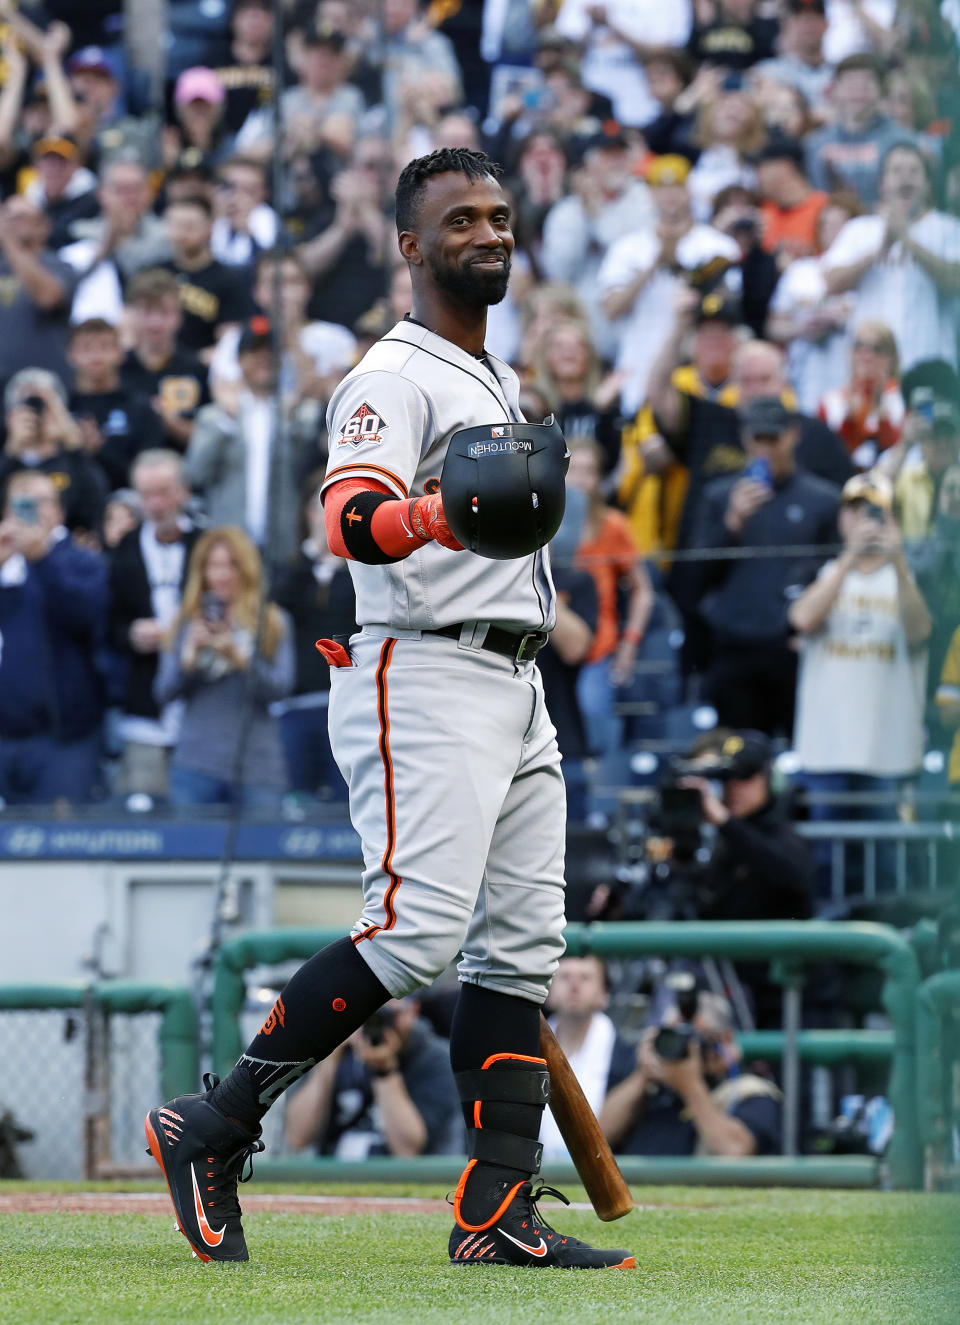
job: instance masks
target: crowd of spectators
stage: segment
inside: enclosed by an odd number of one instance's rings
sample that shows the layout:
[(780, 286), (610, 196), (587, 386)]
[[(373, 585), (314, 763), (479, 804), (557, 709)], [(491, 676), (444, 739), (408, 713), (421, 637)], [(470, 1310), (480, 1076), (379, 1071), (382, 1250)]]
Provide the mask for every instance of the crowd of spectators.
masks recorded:
[[(823, 909), (830, 890), (828, 846), (808, 853), (774, 768), (779, 753), (815, 819), (895, 816), (930, 751), (943, 753), (945, 784), (960, 788), (960, 19), (956, 4), (922, 0), (284, 0), (279, 43), (270, 0), (170, 1), (162, 55), (150, 49), (148, 0), (81, 8), (55, 0), (0, 1), (0, 803), (230, 807), (272, 816), (296, 803), (346, 803), (326, 730), (329, 670), (313, 641), (353, 631), (355, 606), (347, 565), (329, 552), (316, 493), (327, 460), (326, 405), (338, 381), (410, 307), (410, 276), (396, 249), (392, 193), (408, 160), (444, 146), (486, 150), (502, 167), (517, 241), (508, 296), (490, 311), (486, 347), (518, 370), (527, 418), (556, 414), (571, 447), (566, 516), (552, 548), (558, 624), (539, 660), (563, 756), (571, 825), (608, 823), (623, 784), (647, 781), (652, 801), (643, 875), (588, 890), (584, 918), (803, 919)], [(781, 1146), (781, 1095), (768, 1074), (743, 1070), (733, 1025), (779, 1026), (782, 995), (765, 964), (739, 963), (685, 1008), (655, 1006), (629, 1039), (609, 1017), (608, 973), (595, 958), (564, 960), (548, 1005), (554, 1029), (615, 1149), (628, 1153), (768, 1154)], [(305, 1079), (286, 1112), (288, 1146), (342, 1156), (455, 1152), (463, 1146), (460, 1114), (442, 1040), (413, 997), (392, 1004)], [(542, 1135), (550, 1158), (564, 1151), (550, 1118)]]
[(150, 59), (118, 7), (0, 4), (0, 385), (3, 395), (0, 548), (0, 796), (6, 804), (122, 798), (277, 809), (284, 795), (342, 803), (346, 792), (325, 738), (326, 668), (312, 641), (352, 629), (350, 576), (327, 548), (314, 496), (326, 459), (325, 405), (341, 376), (409, 307), (409, 276), (396, 250), (391, 202), (397, 174), (411, 157), (442, 147), (484, 148), (503, 166), (517, 240), (510, 293), (489, 315), (487, 348), (518, 368), (528, 418), (556, 412), (572, 445), (568, 515), (555, 548), (559, 627), (542, 659), (568, 775), (571, 819), (603, 821), (646, 738), (691, 737), (670, 715), (707, 703), (721, 726), (762, 733), (793, 749), (806, 788), (897, 792), (932, 744), (946, 752), (959, 729), (960, 384), (956, 374), (960, 265), (960, 27), (953, 7), (930, 0), (506, 0), (447, 5), (410, 0), (300, 0), (284, 5), (283, 58), (274, 68), (273, 9), (265, 0), (237, 0), (198, 34), (172, 4), (165, 62)]

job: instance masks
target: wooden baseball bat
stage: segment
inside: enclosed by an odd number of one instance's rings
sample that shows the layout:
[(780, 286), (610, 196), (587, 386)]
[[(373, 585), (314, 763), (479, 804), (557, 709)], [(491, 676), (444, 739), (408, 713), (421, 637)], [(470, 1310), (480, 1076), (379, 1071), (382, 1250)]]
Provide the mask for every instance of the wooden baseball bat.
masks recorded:
[(541, 1012), (540, 1029), (540, 1054), (547, 1062), (551, 1085), (550, 1108), (596, 1213), (601, 1220), (610, 1221), (623, 1217), (634, 1208), (633, 1198), (595, 1116), (554, 1033)]

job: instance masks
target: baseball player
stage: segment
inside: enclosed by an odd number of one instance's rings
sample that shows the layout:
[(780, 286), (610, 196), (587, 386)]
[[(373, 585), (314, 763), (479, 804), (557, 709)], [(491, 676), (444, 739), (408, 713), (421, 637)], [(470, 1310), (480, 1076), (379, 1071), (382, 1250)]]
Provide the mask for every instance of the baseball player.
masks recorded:
[[(554, 623), (554, 592), (546, 549), (513, 560), (488, 560), (460, 547), (445, 519), (439, 479), (449, 438), (464, 427), (522, 422), (515, 372), (484, 350), (487, 309), (505, 296), (514, 244), (499, 168), (480, 152), (445, 148), (410, 163), (400, 175), (395, 199), (399, 246), (413, 280), (413, 312), (375, 345), (335, 391), (328, 410), (330, 459), (321, 491), (330, 546), (349, 562), (357, 593), (358, 635), (319, 643), (332, 668), (329, 716), (332, 750), (349, 784), (351, 817), (364, 845), (363, 911), (350, 936), (314, 955), (290, 979), (258, 1034), (224, 1081), (205, 1077), (206, 1093), (180, 1097), (146, 1115), (148, 1145), (167, 1179), (180, 1228), (202, 1260), (247, 1260), (236, 1188), (247, 1158), (261, 1150), (260, 1120), (280, 1094), (361, 1025), (383, 1002), (429, 984), (459, 953), (460, 990), (451, 1032), (451, 1058), (468, 1128), (470, 1157), (456, 1190), (448, 1257), (453, 1265), (501, 1264), (585, 1268), (636, 1267), (626, 1250), (602, 1251), (552, 1230), (535, 1205), (546, 1188), (534, 1182), (540, 1166), (539, 1128), (550, 1079), (539, 1049), (539, 1011), (563, 948), (565, 802), (559, 755), (534, 658)], [(389, 1083), (384, 1077), (374, 1085), (387, 1105)]]

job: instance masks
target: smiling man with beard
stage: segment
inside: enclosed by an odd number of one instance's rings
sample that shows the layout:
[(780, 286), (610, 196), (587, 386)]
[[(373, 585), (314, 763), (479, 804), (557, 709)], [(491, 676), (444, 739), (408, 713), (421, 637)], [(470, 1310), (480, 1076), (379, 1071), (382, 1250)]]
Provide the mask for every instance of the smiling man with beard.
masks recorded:
[[(514, 242), (499, 167), (480, 152), (454, 147), (411, 161), (397, 182), (396, 211), (399, 250), (412, 272), (412, 312), (373, 346), (334, 392), (327, 414), (331, 453), (322, 492), (329, 547), (348, 560), (357, 596), (358, 635), (317, 643), (332, 667), (329, 712), (331, 748), (350, 789), (351, 817), (364, 846), (363, 911), (351, 934), (315, 955), (292, 977), (255, 1039), (223, 1082), (148, 1113), (146, 1128), (151, 1150), (166, 1175), (182, 1231), (202, 1259), (247, 1260), (236, 1183), (246, 1156), (262, 1149), (259, 1121), (282, 1092), (328, 1055), (384, 1003), (431, 983), (457, 955), (460, 990), (451, 1028), (451, 1058), (468, 1131), (470, 1157), (453, 1198), (455, 1223), (447, 1247), (452, 1266), (492, 1264), (573, 1268), (636, 1268), (627, 1250), (601, 1250), (555, 1232), (539, 1213), (540, 1123), (549, 1095), (549, 1074), (540, 1052), (540, 1008), (563, 950), (565, 786), (535, 658), (556, 622), (556, 597), (546, 548), (500, 561), (463, 549), (445, 520), (439, 480), (452, 437), (466, 429), (483, 428), (492, 442), (522, 422), (517, 374), (484, 348), (487, 309), (505, 297)], [(384, 1061), (374, 1084), (386, 1107), (394, 1068)]]

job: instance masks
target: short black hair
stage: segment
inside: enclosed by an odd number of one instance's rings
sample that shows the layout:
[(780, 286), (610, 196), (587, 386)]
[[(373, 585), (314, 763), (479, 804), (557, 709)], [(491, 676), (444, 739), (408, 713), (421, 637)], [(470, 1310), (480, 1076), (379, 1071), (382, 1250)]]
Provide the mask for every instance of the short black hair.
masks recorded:
[(415, 228), (419, 201), (429, 179), (437, 175), (448, 173), (461, 173), (474, 180), (488, 176), (499, 181), (503, 172), (502, 167), (481, 151), (460, 147), (439, 149), (427, 155), (410, 161), (401, 172), (396, 189), (396, 224), (398, 234)]
[(168, 201), (165, 210), (170, 210), (177, 207), (193, 207), (203, 212), (208, 219), (213, 219), (213, 205), (208, 198), (200, 194), (190, 194), (178, 199)]
[(119, 332), (117, 327), (102, 317), (93, 317), (72, 325), (68, 333), (68, 345), (72, 346), (76, 339), (83, 335), (102, 334), (108, 334), (119, 340)]

